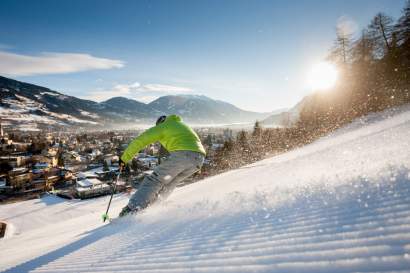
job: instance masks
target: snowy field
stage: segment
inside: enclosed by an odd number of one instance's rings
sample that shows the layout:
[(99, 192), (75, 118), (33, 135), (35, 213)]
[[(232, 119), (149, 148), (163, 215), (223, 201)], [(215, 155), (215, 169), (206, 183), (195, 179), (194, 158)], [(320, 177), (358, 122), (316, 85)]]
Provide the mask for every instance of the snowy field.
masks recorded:
[[(410, 106), (368, 116), (308, 146), (178, 189), (167, 201), (149, 208), (144, 214), (124, 218), (109, 225), (103, 225), (100, 218), (109, 197), (83, 201), (69, 201), (47, 196), (41, 199), (0, 206), (0, 217), (10, 225), (6, 238), (0, 240), (0, 271), (9, 272), (288, 272), (296, 273), (312, 272), (410, 272)], [(126, 203), (128, 195), (116, 195), (111, 215), (116, 215)]]

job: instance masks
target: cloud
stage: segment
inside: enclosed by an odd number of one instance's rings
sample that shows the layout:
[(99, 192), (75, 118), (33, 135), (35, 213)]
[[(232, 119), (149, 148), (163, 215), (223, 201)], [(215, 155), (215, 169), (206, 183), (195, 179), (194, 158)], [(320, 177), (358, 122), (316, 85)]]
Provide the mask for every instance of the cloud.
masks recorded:
[(88, 54), (74, 53), (56, 53), (48, 52), (42, 53), (38, 56), (33, 56), (16, 54), (4, 51), (0, 51), (0, 74), (11, 76), (25, 76), (45, 74), (57, 74), (70, 73), (90, 70), (103, 69), (120, 68), (124, 66), (124, 61), (116, 60), (95, 57)]
[(176, 86), (172, 85), (156, 84), (145, 84), (143, 85), (137, 82), (130, 84), (119, 84), (115, 85), (111, 88), (107, 89), (100, 89), (90, 92), (85, 98), (97, 101), (103, 101), (108, 99), (112, 97), (121, 96), (134, 99), (143, 102), (147, 103), (152, 101), (160, 97), (165, 95), (188, 94), (193, 92), (193, 89), (186, 87)]
[(192, 92), (192, 89), (184, 87), (168, 85), (158, 84), (147, 84), (138, 88), (138, 91), (145, 92), (154, 92), (173, 93), (188, 93)]

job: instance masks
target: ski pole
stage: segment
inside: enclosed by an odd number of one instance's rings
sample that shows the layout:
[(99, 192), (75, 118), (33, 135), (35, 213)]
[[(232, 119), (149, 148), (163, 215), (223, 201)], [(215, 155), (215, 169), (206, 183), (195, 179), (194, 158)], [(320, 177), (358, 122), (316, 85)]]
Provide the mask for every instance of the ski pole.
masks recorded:
[(116, 190), (118, 180), (119, 180), (122, 170), (121, 166), (119, 169), (118, 177), (117, 175), (115, 182), (114, 181), (114, 185), (110, 198), (105, 214), (102, 215), (103, 222), (105, 222), (108, 218), (109, 220), (109, 218), (108, 214), (111, 202), (114, 194)]

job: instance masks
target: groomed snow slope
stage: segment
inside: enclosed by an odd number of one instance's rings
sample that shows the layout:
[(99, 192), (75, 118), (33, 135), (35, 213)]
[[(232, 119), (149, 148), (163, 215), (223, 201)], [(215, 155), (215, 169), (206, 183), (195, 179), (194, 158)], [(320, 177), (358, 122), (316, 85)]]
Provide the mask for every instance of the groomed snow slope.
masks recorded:
[[(107, 197), (86, 201), (61, 201), (51, 196), (38, 200), (1, 206), (0, 217), (12, 225), (14, 231), (0, 241), (1, 256), (0, 269), (6, 272), (254, 272), (333, 272), (410, 272), (410, 106), (368, 116), (308, 146), (178, 189), (167, 201), (152, 207), (138, 216), (127, 217), (109, 225), (102, 225), (99, 218), (107, 201)], [(127, 202), (127, 195), (117, 195), (114, 201), (113, 215)]]

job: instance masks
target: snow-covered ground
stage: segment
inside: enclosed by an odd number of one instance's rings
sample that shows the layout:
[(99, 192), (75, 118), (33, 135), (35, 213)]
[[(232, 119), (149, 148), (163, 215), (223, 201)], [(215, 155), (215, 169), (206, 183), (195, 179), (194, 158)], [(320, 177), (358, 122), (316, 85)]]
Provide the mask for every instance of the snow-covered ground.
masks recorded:
[[(167, 201), (152, 207), (140, 215), (127, 217), (109, 225), (102, 225), (100, 218), (109, 197), (85, 201), (68, 201), (49, 196), (36, 200), (0, 206), (0, 217), (11, 227), (6, 239), (0, 239), (0, 270), (7, 272), (254, 272), (410, 272), (410, 106), (398, 110), (370, 115), (310, 145), (176, 190)], [(128, 195), (117, 195), (113, 202), (113, 216), (126, 204)]]

